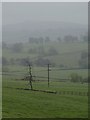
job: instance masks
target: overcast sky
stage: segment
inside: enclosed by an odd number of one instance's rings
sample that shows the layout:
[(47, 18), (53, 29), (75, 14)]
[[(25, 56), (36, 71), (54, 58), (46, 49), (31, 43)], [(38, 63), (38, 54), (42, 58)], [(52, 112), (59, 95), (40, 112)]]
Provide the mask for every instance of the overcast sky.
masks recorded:
[(69, 22), (83, 24), (87, 24), (88, 20), (88, 3), (82, 2), (78, 3), (80, 2), (75, 2), (69, 3), (71, 2), (59, 3), (32, 3), (28, 2), (30, 3), (25, 2), (19, 3), (15, 3), (16, 2), (12, 3), (3, 3), (3, 13), (2, 11), (3, 18), (3, 24), (15, 24), (20, 22), (31, 21), (54, 21)]

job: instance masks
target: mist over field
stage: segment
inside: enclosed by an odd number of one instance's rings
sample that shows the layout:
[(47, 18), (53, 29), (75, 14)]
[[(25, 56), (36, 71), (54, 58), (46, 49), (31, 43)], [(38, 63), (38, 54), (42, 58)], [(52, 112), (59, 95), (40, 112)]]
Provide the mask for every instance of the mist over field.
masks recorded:
[(52, 39), (50, 40), (56, 40), (56, 38), (60, 36), (61, 37), (63, 38), (64, 36), (69, 34), (72, 35), (79, 36), (84, 34), (87, 33), (88, 29), (88, 23), (87, 25), (88, 19), (88, 4), (86, 3), (77, 3), (79, 2), (69, 4), (68, 2), (64, 3), (63, 2), (58, 4), (59, 3), (49, 3), (45, 2), (47, 3), (21, 3), (23, 4), (19, 3), (3, 3), (3, 11), (2, 9), (3, 15), (2, 13), (3, 21), (2, 23), (3, 27), (3, 41), (10, 42), (16, 42), (20, 41), (24, 42), (29, 40), (27, 39), (30, 37), (44, 37), (48, 36)]
[(81, 39), (80, 36), (81, 34), (81, 36), (87, 33), (88, 29), (87, 30), (87, 25), (83, 25), (72, 23), (66, 23), (58, 21), (27, 21), (25, 22), (16, 24), (6, 25), (4, 26), (3, 24), (3, 41), (14, 43), (17, 42), (27, 42), (30, 36), (31, 37), (44, 37), (48, 36), (52, 39), (50, 40), (54, 40), (55, 41), (59, 36), (63, 39), (65, 35), (71, 35), (80, 37), (78, 38)]
[(2, 24), (2, 59), (0, 55), (0, 64), (2, 64), (2, 75), (3, 79), (2, 80), (3, 96), (2, 107), (3, 111), (2, 114), (3, 118), (88, 118), (88, 97), (89, 95), (88, 86), (90, 82), (90, 77), (88, 74), (88, 64), (90, 64), (88, 61), (88, 44), (90, 44), (88, 37), (88, 3), (77, 3), (79, 2), (71, 3), (73, 2), (67, 3), (68, 2), (62, 3), (39, 3), (3, 3), (2, 14), (3, 21)]

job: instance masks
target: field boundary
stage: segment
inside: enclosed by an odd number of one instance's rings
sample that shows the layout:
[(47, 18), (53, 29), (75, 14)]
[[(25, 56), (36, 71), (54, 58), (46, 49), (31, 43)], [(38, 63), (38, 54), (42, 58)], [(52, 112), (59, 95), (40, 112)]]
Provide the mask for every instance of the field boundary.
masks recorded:
[(69, 91), (55, 91), (47, 90), (43, 90), (33, 89), (33, 90), (26, 88), (28, 89), (18, 88), (16, 89), (28, 90), (40, 92), (49, 93), (63, 95), (71, 95), (84, 96), (89, 96), (89, 93), (87, 92), (81, 92)]
[(8, 87), (4, 87), (6, 88), (15, 89), (22, 90), (33, 91), (47, 93), (55, 94), (64, 95), (69, 95), (82, 96), (89, 96), (90, 94), (89, 92), (84, 92), (70, 91), (58, 91), (46, 90), (32, 89), (32, 90), (28, 88), (18, 88)]

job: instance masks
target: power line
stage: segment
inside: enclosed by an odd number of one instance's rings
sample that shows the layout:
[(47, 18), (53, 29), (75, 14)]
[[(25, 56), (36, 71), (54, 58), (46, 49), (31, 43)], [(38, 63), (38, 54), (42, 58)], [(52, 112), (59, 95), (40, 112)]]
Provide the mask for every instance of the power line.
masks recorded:
[(61, 68), (63, 69), (57, 68), (58, 69), (54, 68), (52, 69), (51, 70), (51, 71), (55, 71), (66, 70), (88, 70), (88, 68)]

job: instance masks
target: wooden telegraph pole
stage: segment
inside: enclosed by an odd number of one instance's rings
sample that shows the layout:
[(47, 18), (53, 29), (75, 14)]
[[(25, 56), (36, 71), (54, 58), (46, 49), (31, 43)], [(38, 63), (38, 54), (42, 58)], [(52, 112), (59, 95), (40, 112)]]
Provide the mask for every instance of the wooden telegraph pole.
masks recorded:
[(32, 74), (31, 69), (31, 65), (29, 63), (29, 76), (30, 74), (29, 78), (29, 82), (31, 89), (32, 90), (33, 90), (32, 81)]
[(49, 81), (49, 73), (50, 69), (49, 68), (49, 63), (48, 66), (48, 88), (50, 84)]

